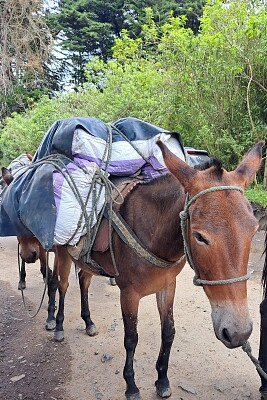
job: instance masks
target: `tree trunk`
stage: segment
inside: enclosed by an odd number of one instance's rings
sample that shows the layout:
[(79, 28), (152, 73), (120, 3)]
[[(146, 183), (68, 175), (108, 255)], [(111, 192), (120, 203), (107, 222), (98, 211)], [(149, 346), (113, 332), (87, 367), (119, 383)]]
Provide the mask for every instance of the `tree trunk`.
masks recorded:
[(266, 149), (265, 164), (264, 171), (263, 186), (264, 190), (267, 190), (267, 147)]

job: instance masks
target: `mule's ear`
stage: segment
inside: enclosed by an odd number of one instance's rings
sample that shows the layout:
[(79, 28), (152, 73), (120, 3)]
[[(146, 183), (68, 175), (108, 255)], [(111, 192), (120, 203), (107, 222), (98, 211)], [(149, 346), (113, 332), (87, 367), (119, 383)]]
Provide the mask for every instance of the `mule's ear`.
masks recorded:
[(164, 143), (159, 140), (158, 139), (157, 143), (161, 150), (163, 155), (164, 161), (168, 169), (179, 181), (183, 186), (185, 188), (186, 192), (190, 192), (190, 190), (194, 184), (197, 180), (197, 176), (199, 175), (199, 171), (196, 170), (191, 167), (185, 162), (172, 153)]
[(5, 183), (8, 185), (12, 182), (14, 178), (12, 174), (9, 169), (8, 169), (4, 167), (1, 168), (2, 173), (2, 177)]
[(32, 161), (33, 156), (27, 151), (26, 150), (26, 155), (30, 162), (31, 161)]
[(250, 150), (245, 156), (234, 171), (240, 183), (243, 187), (247, 187), (248, 185), (252, 183), (255, 178), (256, 174), (259, 169), (261, 165), (262, 157), (262, 148), (265, 143), (264, 141), (260, 141), (250, 149)]

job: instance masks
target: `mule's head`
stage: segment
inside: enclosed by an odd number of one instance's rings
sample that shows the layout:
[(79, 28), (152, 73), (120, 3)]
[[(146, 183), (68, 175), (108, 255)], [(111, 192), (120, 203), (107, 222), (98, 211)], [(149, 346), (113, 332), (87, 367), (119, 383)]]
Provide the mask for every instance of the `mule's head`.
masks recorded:
[[(193, 263), (201, 279), (209, 281), (219, 281), (246, 276), (251, 242), (253, 236), (257, 230), (258, 224), (251, 207), (241, 191), (237, 190), (222, 190), (206, 192), (202, 195), (189, 207), (188, 214), (186, 239), (190, 250)], [(230, 348), (234, 348), (243, 344), (251, 334), (252, 328), (252, 322), (249, 315), (247, 301), (247, 288), (246, 279), (241, 281), (215, 285), (203, 284), (203, 288), (211, 303), (213, 327), (217, 338)], [(264, 143), (260, 142), (249, 151), (234, 171), (227, 172), (218, 161), (208, 168), (202, 171), (195, 170), (171, 153), (164, 144), (159, 143), (166, 164), (169, 170), (179, 181), (184, 187), (190, 198), (204, 190), (215, 187), (233, 186), (243, 189), (252, 182), (261, 163), (261, 150)]]
[(36, 237), (32, 236), (28, 237), (17, 237), (20, 246), (19, 247), (19, 253), (23, 261), (27, 263), (35, 263), (40, 257), (40, 250), (41, 248), (40, 243)]
[(4, 181), (6, 185), (8, 185), (12, 182), (14, 178), (11, 172), (8, 168), (4, 167), (1, 168), (2, 176), (3, 183)]

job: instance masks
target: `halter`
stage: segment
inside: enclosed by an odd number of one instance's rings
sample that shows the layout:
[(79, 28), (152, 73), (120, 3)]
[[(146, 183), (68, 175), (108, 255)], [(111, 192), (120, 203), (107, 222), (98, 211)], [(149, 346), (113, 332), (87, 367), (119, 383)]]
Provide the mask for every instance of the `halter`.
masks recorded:
[(189, 219), (189, 207), (199, 198), (204, 195), (208, 193), (213, 192), (224, 190), (237, 190), (244, 194), (244, 190), (240, 187), (236, 186), (218, 186), (216, 187), (212, 187), (199, 192), (198, 194), (194, 196), (189, 200), (188, 196), (187, 196), (184, 207), (184, 210), (180, 212), (181, 223), (181, 227), (184, 244), (184, 248), (187, 259), (189, 264), (194, 271), (195, 275), (193, 279), (193, 283), (197, 286), (210, 285), (217, 285), (230, 284), (247, 280), (251, 277), (252, 273), (250, 272), (243, 276), (222, 280), (208, 280), (200, 279), (199, 271), (197, 269), (193, 261), (192, 255), (187, 239), (187, 219)]

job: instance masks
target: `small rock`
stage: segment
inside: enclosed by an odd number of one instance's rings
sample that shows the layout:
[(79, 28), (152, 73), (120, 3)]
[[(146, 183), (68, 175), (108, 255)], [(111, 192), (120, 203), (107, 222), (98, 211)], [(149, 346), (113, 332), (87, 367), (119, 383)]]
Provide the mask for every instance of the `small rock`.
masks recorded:
[(104, 354), (101, 359), (101, 362), (104, 363), (108, 361), (111, 361), (113, 358), (114, 357), (108, 354)]
[(187, 392), (192, 394), (196, 394), (197, 393), (196, 390), (189, 385), (187, 384), (180, 384), (179, 387), (183, 390)]
[(108, 330), (109, 331), (115, 331), (115, 330), (118, 325), (115, 321), (110, 327)]
[(16, 382), (24, 378), (25, 376), (25, 374), (21, 374), (21, 375), (13, 377), (10, 379), (12, 382)]
[(220, 383), (216, 384), (215, 383), (214, 387), (216, 390), (222, 393), (228, 389), (229, 389), (229, 386), (228, 386), (224, 384), (218, 384)]
[(103, 395), (100, 391), (95, 391), (95, 395), (96, 399), (102, 399)]
[(250, 398), (251, 396), (251, 392), (248, 390), (244, 391), (243, 390), (242, 394), (244, 398)]

